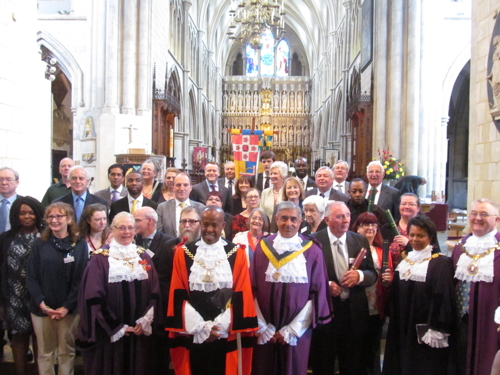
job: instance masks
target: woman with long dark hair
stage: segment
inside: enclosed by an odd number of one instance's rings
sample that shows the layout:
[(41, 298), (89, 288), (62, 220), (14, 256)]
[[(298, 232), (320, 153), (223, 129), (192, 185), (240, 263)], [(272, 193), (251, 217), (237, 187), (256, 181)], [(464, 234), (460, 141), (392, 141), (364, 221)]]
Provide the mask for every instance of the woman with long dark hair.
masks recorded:
[(70, 205), (61, 202), (51, 203), (45, 212), (45, 219), (47, 226), (40, 238), (36, 240), (28, 261), (27, 274), (27, 285), (30, 295), (30, 307), (31, 317), (38, 344), (38, 366), (40, 374), (49, 374), (54, 373), (55, 356), (57, 355), (58, 375), (68, 375), (73, 373), (75, 354), (75, 335), (78, 322), (77, 315), (77, 298), (81, 280), (87, 261), (88, 248), (85, 240), (79, 239), (76, 225), (73, 219), (74, 210)]
[(11, 337), (11, 344), (15, 367), (18, 375), (27, 374), (27, 355), (29, 344), (33, 331), (29, 307), (29, 295), (26, 285), (26, 272), (29, 256), (33, 248), (35, 240), (40, 237), (40, 233), (43, 229), (43, 218), (44, 208), (39, 201), (31, 197), (18, 197), (12, 205), (10, 212), (10, 219), (11, 229), (0, 235), (1, 282), (0, 309)]
[(103, 244), (108, 244), (111, 240), (111, 233), (108, 226), (108, 220), (107, 209), (104, 205), (97, 203), (88, 206), (83, 210), (79, 225), (79, 236), (86, 240), (88, 246), (89, 254), (101, 248)]

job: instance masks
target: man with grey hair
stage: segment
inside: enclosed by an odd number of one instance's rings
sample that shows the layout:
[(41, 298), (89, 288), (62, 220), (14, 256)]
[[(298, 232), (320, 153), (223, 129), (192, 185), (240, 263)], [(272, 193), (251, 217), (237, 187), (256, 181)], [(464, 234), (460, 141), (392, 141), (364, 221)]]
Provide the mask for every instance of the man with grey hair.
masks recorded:
[(332, 188), (334, 179), (334, 174), (332, 170), (327, 166), (323, 166), (318, 169), (315, 174), (315, 178), (317, 187), (307, 191), (306, 193), (306, 197), (313, 195), (318, 195), (324, 198), (325, 202), (332, 201), (339, 201), (346, 202), (350, 198), (346, 195)]
[(338, 160), (334, 165), (332, 169), (334, 174), (334, 179), (333, 188), (342, 193), (346, 194), (349, 190), (349, 184), (346, 180), (348, 176), (349, 170), (349, 165), (346, 161)]
[(61, 197), (71, 192), (71, 187), (69, 179), (69, 173), (70, 169), (74, 166), (74, 161), (70, 158), (66, 157), (61, 160), (59, 164), (59, 172), (61, 176), (61, 181), (53, 184), (48, 188), (41, 202), (46, 208), (50, 203), (56, 199)]
[(491, 370), (493, 361), (498, 349), (498, 326), (500, 322), (500, 310), (499, 306), (500, 294), (500, 234), (497, 230), (497, 226), (500, 220), (499, 215), (499, 205), (488, 199), (478, 199), (471, 204), (468, 216), (471, 233), (460, 240), (454, 248), (452, 257), (457, 281), (457, 306), (459, 314), (459, 355), (461, 374), (489, 374)]
[[(368, 241), (363, 235), (348, 231), (351, 217), (348, 207), (342, 202), (334, 202), (327, 205), (325, 219), (328, 227), (313, 235), (322, 245), (322, 250), (327, 269), (329, 282), (329, 289), (334, 308), (334, 316), (331, 322), (322, 330), (314, 330), (313, 335), (313, 341), (311, 350), (313, 373), (317, 375), (331, 375), (337, 357), (341, 374), (363, 374), (362, 363), (363, 339), (367, 333), (369, 316), (368, 303), (365, 288), (374, 284), (377, 279)], [(367, 250), (366, 254), (357, 269), (351, 269), (352, 262), (363, 249)]]
[(11, 207), (13, 203), (18, 197), (16, 190), (19, 184), (19, 174), (14, 170), (8, 167), (0, 168), (0, 233), (4, 232), (11, 229), (9, 217)]
[(99, 203), (103, 204), (108, 211), (108, 205), (105, 200), (89, 193), (87, 189), (90, 182), (90, 175), (84, 167), (78, 165), (71, 168), (69, 172), (69, 178), (72, 192), (55, 200), (54, 202), (61, 202), (69, 204), (74, 208), (76, 223), (78, 223), (84, 208), (90, 204)]
[(331, 318), (331, 304), (328, 289), (328, 281), (323, 256), (320, 248), (316, 242), (310, 238), (298, 233), (302, 221), (300, 208), (292, 202), (286, 201), (278, 205), (275, 217), (278, 227), (278, 233), (264, 238), (257, 245), (251, 262), (250, 271), (258, 319), (259, 329), (256, 333), (258, 345), (254, 347), (254, 358), (251, 372), (257, 375), (268, 374), (270, 364), (281, 369), (281, 374), (307, 374), (308, 358), (312, 332), (315, 325), (328, 323)]
[(375, 192), (375, 197), (374, 204), (378, 205), (384, 210), (389, 210), (396, 222), (400, 217), (399, 211), (400, 195), (400, 191), (390, 186), (383, 184), (383, 180), (385, 175), (384, 168), (380, 161), (371, 161), (367, 167), (367, 178), (370, 186), (367, 188), (366, 197), (368, 200), (373, 189)]

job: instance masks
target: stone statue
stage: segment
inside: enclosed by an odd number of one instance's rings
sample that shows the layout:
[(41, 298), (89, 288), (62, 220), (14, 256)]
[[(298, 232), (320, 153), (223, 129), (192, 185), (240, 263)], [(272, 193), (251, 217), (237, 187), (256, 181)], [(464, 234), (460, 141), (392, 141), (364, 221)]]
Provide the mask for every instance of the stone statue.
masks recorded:
[(295, 112), (295, 94), (293, 90), (289, 92), (289, 104), (290, 112), (293, 113)]
[(288, 99), (287, 95), (287, 91), (285, 89), (282, 93), (281, 98), (281, 109), (282, 113), (288, 112), (287, 111), (288, 103), (287, 99)]
[(285, 124), (283, 124), (281, 128), (281, 132), (280, 136), (281, 146), (286, 146), (287, 137), (286, 139), (286, 137), (287, 129)]
[(253, 110), (254, 112), (258, 112), (259, 108), (259, 98), (258, 91), (256, 90), (254, 90), (253, 97)]
[(288, 141), (289, 145), (293, 145), (294, 143), (294, 129), (292, 125), (290, 125), (288, 129)]
[(246, 91), (245, 100), (245, 111), (250, 112), (252, 109), (252, 95), (250, 90), (248, 90)]
[(243, 95), (242, 90), (239, 90), (238, 95), (238, 100), (237, 105), (238, 103), (237, 111), (239, 112), (243, 112), (244, 106), (244, 99)]
[(493, 52), (492, 61), (492, 68), (490, 73), (487, 77), (492, 87), (493, 92), (494, 102), (493, 109), (499, 110), (500, 104), (500, 35), (498, 35), (493, 38), (493, 46), (495, 47), (495, 51)]
[(310, 111), (310, 100), (311, 100), (309, 91), (307, 90), (305, 94), (305, 99), (304, 103), (305, 113), (309, 113)]
[(233, 90), (231, 91), (230, 106), (230, 112), (232, 112), (236, 111), (237, 103), (237, 98), (235, 90)]
[(277, 90), (276, 89), (274, 94), (273, 101), (273, 108), (274, 112), (279, 112), (280, 99), (279, 98), (279, 91)]
[(227, 90), (225, 90), (223, 96), (223, 103), (222, 108), (223, 112), (227, 112), (228, 108), (228, 94)]
[(303, 96), (302, 91), (298, 91), (297, 93), (296, 100), (296, 112), (298, 113), (302, 113), (303, 111)]

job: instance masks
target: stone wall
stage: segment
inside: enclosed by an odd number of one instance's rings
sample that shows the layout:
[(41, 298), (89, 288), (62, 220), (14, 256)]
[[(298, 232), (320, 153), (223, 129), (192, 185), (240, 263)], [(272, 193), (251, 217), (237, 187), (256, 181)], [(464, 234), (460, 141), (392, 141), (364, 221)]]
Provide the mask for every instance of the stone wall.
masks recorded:
[(500, 133), (495, 126), (490, 113), (487, 90), (489, 84), (487, 78), (487, 65), (493, 30), (496, 21), (495, 16), (500, 10), (500, 0), (473, 0), (472, 5), (472, 45), (470, 83), (470, 104), (469, 159), (468, 188), (468, 207), (473, 200), (480, 198), (488, 198), (500, 203)]
[(37, 30), (36, 31), (37, 0), (28, 0), (21, 2), (17, 0), (0, 0), (0, 56), (0, 125), (0, 167), (8, 166), (19, 172), (20, 176), (19, 194), (32, 196), (41, 200), (50, 182), (51, 142), (51, 115), (50, 82), (44, 78), (46, 63), (42, 62), (36, 40)]

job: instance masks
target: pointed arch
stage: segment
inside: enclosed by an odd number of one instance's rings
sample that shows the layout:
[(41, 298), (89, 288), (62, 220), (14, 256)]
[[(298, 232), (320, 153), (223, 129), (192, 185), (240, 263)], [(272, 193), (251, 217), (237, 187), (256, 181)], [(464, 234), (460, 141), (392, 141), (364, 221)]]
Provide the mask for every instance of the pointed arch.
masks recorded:
[(40, 30), (37, 34), (37, 43), (48, 58), (48, 56), (56, 58), (58, 62), (58, 66), (61, 70), (72, 83), (72, 96), (71, 105), (72, 109), (76, 109), (78, 106), (82, 108), (85, 104), (84, 95), (83, 72), (75, 58), (60, 41), (44, 30)]

